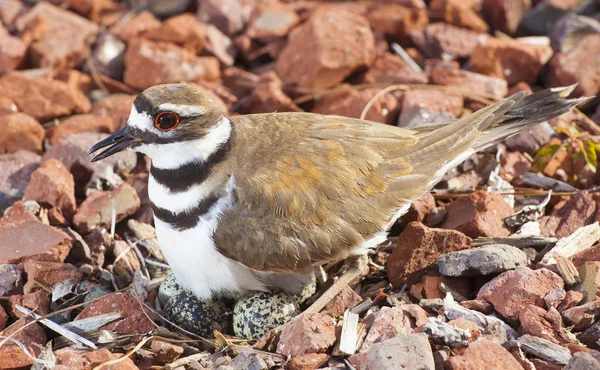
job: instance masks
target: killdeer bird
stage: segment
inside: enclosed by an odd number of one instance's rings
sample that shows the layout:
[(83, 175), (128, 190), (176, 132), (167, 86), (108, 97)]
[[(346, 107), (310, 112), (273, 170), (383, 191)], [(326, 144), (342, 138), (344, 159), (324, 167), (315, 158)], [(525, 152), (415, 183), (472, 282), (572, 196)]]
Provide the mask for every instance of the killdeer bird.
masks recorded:
[[(149, 155), (152, 160), (148, 189), (153, 208), (157, 237), (163, 252), (180, 284), (205, 300), (217, 295), (235, 296), (246, 291), (263, 291), (273, 287), (296, 291), (316, 265), (349, 258), (360, 261), (367, 251), (385, 240), (388, 230), (415, 200), (436, 184), (446, 171), (479, 150), (499, 142), (531, 126), (566, 112), (585, 99), (566, 99), (575, 87), (548, 89), (530, 95), (521, 92), (460, 119), (441, 126), (407, 129), (352, 118), (304, 113), (275, 113), (225, 117), (210, 98), (194, 87), (184, 84), (157, 85), (144, 91), (134, 100), (127, 126), (91, 147), (90, 153), (109, 147), (94, 157), (95, 162), (127, 148)], [(356, 264), (352, 270), (310, 308), (317, 312), (360, 270)]]

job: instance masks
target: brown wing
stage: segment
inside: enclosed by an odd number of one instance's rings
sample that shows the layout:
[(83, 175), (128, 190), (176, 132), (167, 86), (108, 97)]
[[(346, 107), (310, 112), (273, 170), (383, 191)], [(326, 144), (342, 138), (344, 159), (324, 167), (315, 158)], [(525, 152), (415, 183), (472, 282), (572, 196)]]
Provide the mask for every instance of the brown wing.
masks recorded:
[[(232, 117), (235, 125), (235, 147), (241, 151), (233, 154), (244, 159), (233, 172), (236, 182), (237, 203), (223, 215), (214, 236), (215, 242), (221, 253), (253, 269), (264, 271), (297, 272), (309, 271), (313, 264), (346, 257), (352, 250), (386, 227), (391, 217), (404, 202), (417, 198), (424, 192), (427, 177), (414, 170), (413, 166), (401, 154), (419, 142), (413, 131), (375, 123), (341, 117), (291, 113)], [(390, 187), (397, 189), (389, 193)]]
[(305, 113), (285, 113), (234, 117), (236, 157), (241, 159), (233, 172), (236, 181), (237, 203), (224, 213), (214, 236), (215, 243), (222, 254), (256, 270), (301, 273), (310, 271), (313, 265), (345, 257), (354, 249), (387, 227), (394, 214), (407, 202), (418, 198), (442, 176), (444, 167), (465, 153), (493, 144), (529, 126), (567, 111), (579, 101), (563, 99), (569, 91), (547, 90), (528, 96), (519, 94), (434, 130), (419, 132), (371, 122), (341, 117), (316, 115)]

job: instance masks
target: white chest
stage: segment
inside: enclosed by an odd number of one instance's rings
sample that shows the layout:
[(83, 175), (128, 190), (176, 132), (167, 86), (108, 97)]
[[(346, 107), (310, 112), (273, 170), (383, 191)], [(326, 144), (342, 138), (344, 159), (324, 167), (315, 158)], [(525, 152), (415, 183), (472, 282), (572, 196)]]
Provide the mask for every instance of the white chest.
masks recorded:
[[(233, 190), (236, 184), (231, 178), (223, 195), (210, 209), (207, 213), (199, 217), (195, 227), (183, 230), (176, 230), (168, 224), (155, 217), (156, 232), (160, 247), (179, 283), (185, 288), (192, 291), (202, 299), (210, 299), (214, 294), (233, 295), (248, 290), (265, 290), (263, 285), (256, 274), (240, 264), (221, 255), (215, 247), (212, 236), (218, 224), (220, 215), (232, 206), (233, 198)], [(149, 196), (151, 201), (174, 212), (180, 212), (183, 208), (182, 200), (186, 193), (201, 197), (206, 191), (202, 189), (193, 188), (186, 192), (173, 194), (159, 184), (153, 183), (152, 179), (149, 184)], [(188, 198), (188, 204), (195, 204), (202, 200)], [(170, 203), (174, 207), (167, 207)], [(207, 186), (202, 184), (197, 187)]]

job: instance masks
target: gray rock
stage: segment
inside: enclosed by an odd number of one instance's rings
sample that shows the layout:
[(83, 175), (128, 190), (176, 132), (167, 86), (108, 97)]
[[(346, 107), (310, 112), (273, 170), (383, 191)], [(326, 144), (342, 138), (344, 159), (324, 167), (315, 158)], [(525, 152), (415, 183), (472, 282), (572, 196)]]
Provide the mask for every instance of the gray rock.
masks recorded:
[(523, 351), (541, 359), (557, 364), (564, 365), (568, 363), (571, 358), (571, 354), (568, 348), (563, 347), (548, 340), (532, 335), (527, 334), (520, 337), (518, 341)]
[(433, 318), (429, 317), (421, 328), (422, 332), (428, 335), (433, 343), (448, 346), (452, 348), (467, 346), (468, 342), (471, 337), (471, 333), (469, 330), (460, 328), (454, 325), (451, 325), (437, 318)]
[(579, 339), (582, 343), (592, 348), (598, 349), (600, 347), (598, 343), (600, 339), (600, 321), (597, 321), (582, 332)]
[(423, 370), (435, 370), (435, 363), (432, 351), (427, 335), (421, 333), (419, 334), (401, 334), (393, 338), (372, 345), (367, 355), (366, 366), (366, 370), (416, 369)]
[(579, 15), (572, 13), (568, 13), (560, 18), (553, 27), (550, 35), (552, 48), (556, 52), (567, 52), (578, 44), (581, 39), (590, 34), (595, 34), (600, 33), (600, 21), (593, 18)]
[(22, 294), (23, 283), (23, 270), (16, 265), (12, 264), (2, 264), (0, 267), (0, 297), (18, 294)]
[(35, 153), (23, 150), (20, 150), (14, 153), (0, 155), (0, 213), (16, 201), (22, 198), (32, 173), (39, 167), (41, 157)]
[(564, 370), (570, 370), (593, 369), (600, 369), (600, 352), (596, 351), (590, 351), (588, 352), (578, 352), (573, 355), (567, 364), (564, 368)]
[(477, 248), (448, 253), (439, 257), (438, 264), (440, 273), (445, 276), (479, 276), (492, 274), (527, 266), (527, 256), (524, 252), (517, 248), (506, 244), (494, 244)]
[(242, 352), (234, 358), (232, 362), (231, 361), (231, 366), (235, 369), (260, 370), (266, 370), (269, 368), (265, 361), (256, 353), (252, 353)]

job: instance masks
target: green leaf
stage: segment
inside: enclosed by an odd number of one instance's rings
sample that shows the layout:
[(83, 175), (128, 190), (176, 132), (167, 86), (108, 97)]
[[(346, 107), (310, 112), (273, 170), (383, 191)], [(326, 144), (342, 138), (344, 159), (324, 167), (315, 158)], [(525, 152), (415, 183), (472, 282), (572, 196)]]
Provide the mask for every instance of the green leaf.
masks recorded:
[(561, 149), (562, 145), (560, 144), (550, 144), (552, 145), (547, 145), (543, 147), (536, 153), (534, 162), (532, 166), (532, 172), (539, 172), (543, 170), (548, 164), (552, 159), (557, 152)]
[(594, 173), (596, 172), (597, 156), (596, 145), (590, 140), (581, 140), (582, 146), (582, 152), (584, 156), (586, 162)]

